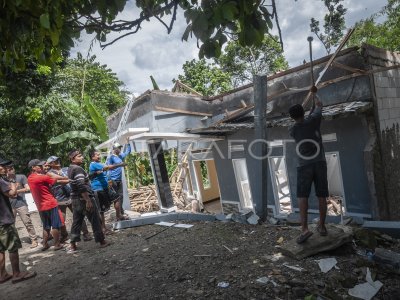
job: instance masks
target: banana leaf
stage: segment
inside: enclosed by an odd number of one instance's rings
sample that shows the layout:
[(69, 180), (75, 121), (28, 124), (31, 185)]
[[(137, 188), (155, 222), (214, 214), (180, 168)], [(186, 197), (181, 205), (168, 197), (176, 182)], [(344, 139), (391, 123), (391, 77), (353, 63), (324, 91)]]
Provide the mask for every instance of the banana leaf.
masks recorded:
[(152, 75), (150, 75), (150, 78), (152, 82), (153, 88), (155, 90), (160, 90), (157, 83), (156, 82)]
[(93, 140), (97, 140), (100, 138), (99, 137), (92, 133), (85, 131), (69, 131), (55, 137), (51, 138), (48, 142), (48, 144), (56, 144), (61, 143), (67, 140), (72, 139), (81, 138), (79, 139)]
[(83, 99), (87, 110), (97, 130), (97, 132), (101, 140), (104, 141), (108, 139), (108, 135), (107, 126), (106, 122), (103, 117), (98, 111), (92, 102), (91, 102), (89, 97), (85, 96), (84, 95)]

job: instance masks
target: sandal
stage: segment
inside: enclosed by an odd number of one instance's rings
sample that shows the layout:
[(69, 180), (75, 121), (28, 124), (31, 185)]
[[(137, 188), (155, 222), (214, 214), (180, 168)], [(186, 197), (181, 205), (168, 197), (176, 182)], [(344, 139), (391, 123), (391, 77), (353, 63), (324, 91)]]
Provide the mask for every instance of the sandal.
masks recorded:
[(5, 279), (0, 280), (0, 284), (2, 284), (6, 282), (12, 278), (13, 276), (10, 274), (6, 273), (5, 277), (3, 278)]
[(43, 246), (41, 249), (41, 251), (45, 251), (49, 249), (50, 247), (48, 244), (47, 246)]
[(326, 228), (325, 226), (321, 227), (323, 226), (318, 226), (317, 229), (318, 233), (319, 231), (320, 236), (327, 236), (328, 233)]
[(12, 282), (13, 284), (30, 279), (36, 276), (38, 274), (35, 272), (21, 272), (22, 276), (17, 278), (12, 279)]
[(310, 231), (306, 232), (308, 233), (302, 234), (296, 239), (297, 244), (301, 244), (307, 241), (313, 234), (314, 233)]
[(130, 220), (130, 218), (126, 216), (122, 216), (116, 220), (119, 221)]
[(66, 248), (66, 253), (69, 254), (73, 254), (78, 252), (78, 250), (76, 249), (68, 248), (67, 250)]

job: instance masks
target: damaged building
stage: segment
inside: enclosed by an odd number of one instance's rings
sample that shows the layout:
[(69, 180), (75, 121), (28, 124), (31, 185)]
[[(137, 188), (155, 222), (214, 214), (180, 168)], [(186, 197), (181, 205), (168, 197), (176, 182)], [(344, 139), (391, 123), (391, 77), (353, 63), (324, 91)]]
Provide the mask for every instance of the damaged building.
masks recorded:
[[(289, 135), (288, 128), (293, 124), (287, 113), (290, 106), (304, 101), (310, 88), (310, 64), (305, 64), (267, 77), (266, 116), (265, 124), (268, 156), (260, 158), (253, 152), (258, 142), (255, 132), (254, 85), (250, 84), (214, 97), (208, 97), (180, 92), (148, 91), (139, 96), (128, 110), (122, 109), (108, 118), (109, 136), (128, 137), (135, 151), (148, 151), (151, 155), (152, 169), (161, 209), (169, 210), (173, 205), (162, 149), (177, 148), (180, 155), (188, 158), (185, 180), (185, 190), (188, 197), (204, 203), (211, 201), (217, 202), (223, 213), (253, 210), (262, 218), (268, 213), (281, 219), (299, 211), (295, 192), (296, 188), (296, 145)], [(321, 129), (328, 167), (328, 180), (332, 203), (339, 204), (340, 214), (374, 220), (400, 220), (398, 199), (400, 192), (400, 54), (364, 44), (361, 48), (347, 48), (338, 54), (318, 85), (318, 95), (324, 105)], [(318, 76), (331, 57), (327, 56), (314, 61), (314, 76)], [(318, 211), (317, 201), (311, 197), (309, 209), (310, 213)], [(266, 187), (266, 197), (260, 198), (259, 187)], [(127, 115), (123, 128), (118, 128), (125, 111)]]

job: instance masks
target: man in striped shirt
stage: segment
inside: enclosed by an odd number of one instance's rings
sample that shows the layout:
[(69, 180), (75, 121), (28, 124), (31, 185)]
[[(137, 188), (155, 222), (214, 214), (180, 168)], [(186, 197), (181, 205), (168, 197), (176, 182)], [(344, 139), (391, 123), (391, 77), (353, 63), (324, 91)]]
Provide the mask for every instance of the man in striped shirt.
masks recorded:
[(73, 254), (77, 249), (76, 243), (80, 241), (80, 234), (84, 217), (87, 217), (92, 226), (95, 242), (100, 243), (100, 247), (107, 247), (110, 243), (106, 241), (102, 230), (102, 225), (98, 207), (94, 197), (94, 193), (91, 187), (89, 176), (81, 166), (84, 159), (79, 150), (72, 150), (68, 155), (71, 161), (71, 164), (68, 169), (68, 178), (70, 179), (71, 193), (71, 197), (73, 209), (73, 222), (71, 228), (71, 242), (69, 252)]

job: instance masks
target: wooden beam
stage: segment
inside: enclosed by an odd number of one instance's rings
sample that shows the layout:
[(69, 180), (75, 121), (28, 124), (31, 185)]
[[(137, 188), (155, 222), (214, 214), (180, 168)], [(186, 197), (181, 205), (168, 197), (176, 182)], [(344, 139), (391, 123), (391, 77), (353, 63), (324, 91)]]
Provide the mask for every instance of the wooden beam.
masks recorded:
[(211, 113), (197, 112), (189, 111), (180, 109), (172, 108), (163, 107), (159, 106), (155, 106), (155, 110), (169, 112), (173, 112), (178, 113), (191, 115), (206, 116), (212, 117), (212, 115)]
[[(318, 86), (319, 83), (329, 67), (330, 67), (333, 61), (344, 46), (347, 42), (350, 37), (354, 31), (354, 28), (350, 28), (348, 32), (341, 42), (340, 44), (333, 55), (331, 57), (327, 63), (324, 68), (320, 73), (315, 83), (315, 86), (319, 87)], [(302, 104), (303, 107), (307, 104), (311, 96), (311, 92), (310, 90)]]
[(342, 64), (338, 62), (334, 61), (332, 64), (333, 66), (349, 71), (353, 73), (359, 73), (364, 74), (368, 71), (367, 70), (363, 70), (355, 68)]
[(172, 88), (172, 92), (176, 92), (177, 87), (179, 87), (185, 89), (193, 94), (200, 96), (204, 96), (203, 95), (192, 88), (181, 82), (182, 81), (177, 80), (173, 89)]

